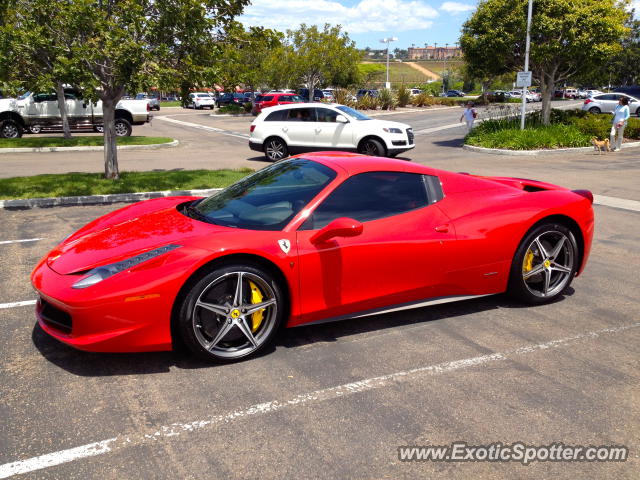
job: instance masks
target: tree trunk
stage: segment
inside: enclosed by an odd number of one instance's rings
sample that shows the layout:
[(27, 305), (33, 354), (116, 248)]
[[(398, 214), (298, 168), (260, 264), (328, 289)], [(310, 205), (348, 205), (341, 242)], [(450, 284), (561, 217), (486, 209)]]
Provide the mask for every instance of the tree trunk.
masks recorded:
[(117, 180), (119, 177), (115, 128), (114, 122), (115, 118), (115, 107), (118, 102), (110, 98), (104, 98), (102, 99), (104, 134), (104, 151), (105, 173), (105, 178)]
[(555, 91), (555, 84), (547, 78), (541, 81), (542, 93), (542, 121), (543, 125), (549, 125), (550, 123), (551, 101), (554, 95)]
[(72, 137), (68, 119), (68, 114), (66, 106), (66, 102), (63, 85), (59, 81), (56, 85), (56, 90), (58, 106), (61, 116), (63, 130), (65, 139), (69, 139)]

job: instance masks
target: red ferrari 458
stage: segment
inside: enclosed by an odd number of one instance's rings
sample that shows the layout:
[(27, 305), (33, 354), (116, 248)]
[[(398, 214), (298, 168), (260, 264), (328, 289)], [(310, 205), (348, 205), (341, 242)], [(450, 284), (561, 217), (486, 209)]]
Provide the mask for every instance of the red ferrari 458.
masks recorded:
[(270, 343), (281, 326), (291, 327), (314, 322), (358, 317), (505, 292), (533, 305), (548, 302), (562, 295), (586, 264), (592, 241), (594, 225), (591, 194), (531, 180), (452, 173), (398, 160), (341, 153), (313, 153), (277, 162), (206, 198), (183, 197), (161, 198), (130, 205), (93, 221), (63, 241), (40, 261), (32, 273), (32, 282), (39, 294), (36, 312), (41, 328), (57, 339), (80, 350), (106, 352), (169, 350), (179, 340), (197, 355), (216, 361), (233, 361), (257, 353)]

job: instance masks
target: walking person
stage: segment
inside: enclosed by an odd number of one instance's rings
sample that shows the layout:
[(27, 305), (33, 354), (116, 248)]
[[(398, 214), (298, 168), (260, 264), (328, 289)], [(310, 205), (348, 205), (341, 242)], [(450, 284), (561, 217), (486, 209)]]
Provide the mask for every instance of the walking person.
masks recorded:
[(473, 127), (474, 121), (477, 116), (477, 112), (474, 108), (474, 103), (470, 101), (466, 103), (466, 107), (463, 113), (460, 118), (460, 122), (462, 122), (463, 118), (465, 119), (467, 128), (467, 133), (471, 132)]
[(623, 138), (623, 133), (630, 115), (630, 111), (628, 105), (628, 98), (622, 95), (619, 99), (619, 105), (617, 105), (613, 113), (612, 127), (610, 133), (610, 142), (612, 151), (617, 151), (621, 149)]

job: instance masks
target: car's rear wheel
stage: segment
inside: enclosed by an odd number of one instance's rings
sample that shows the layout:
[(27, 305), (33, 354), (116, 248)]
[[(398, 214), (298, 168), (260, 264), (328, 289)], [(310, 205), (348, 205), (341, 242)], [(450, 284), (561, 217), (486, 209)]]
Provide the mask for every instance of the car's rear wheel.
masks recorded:
[(273, 339), (281, 323), (285, 309), (283, 304), (284, 298), (280, 287), (275, 279), (267, 272), (253, 265), (230, 265), (211, 271), (195, 283), (185, 298), (179, 311), (178, 328), (185, 345), (195, 354), (204, 359), (225, 362), (235, 361), (257, 353), (265, 348)]
[(0, 138), (20, 138), (22, 135), (22, 130), (19, 124), (15, 121), (10, 119), (5, 120), (0, 122)]
[(371, 138), (362, 141), (358, 149), (359, 153), (372, 156), (385, 156), (386, 150), (382, 144), (378, 140)]
[(509, 293), (527, 303), (534, 304), (540, 304), (552, 301), (564, 293), (571, 283), (576, 273), (578, 262), (578, 249), (574, 235), (566, 226), (554, 223), (546, 223), (535, 228), (526, 235), (515, 254), (511, 267), (509, 283)]
[(599, 114), (601, 113), (601, 109), (597, 107), (592, 107), (589, 109), (589, 113), (595, 114)]
[(115, 135), (121, 137), (126, 136), (130, 136), (132, 132), (132, 127), (130, 123), (126, 119), (122, 118), (117, 118), (114, 123)]
[(267, 159), (273, 161), (277, 161), (287, 157), (288, 155), (288, 148), (286, 144), (282, 139), (275, 137), (268, 139), (265, 143), (264, 151)]

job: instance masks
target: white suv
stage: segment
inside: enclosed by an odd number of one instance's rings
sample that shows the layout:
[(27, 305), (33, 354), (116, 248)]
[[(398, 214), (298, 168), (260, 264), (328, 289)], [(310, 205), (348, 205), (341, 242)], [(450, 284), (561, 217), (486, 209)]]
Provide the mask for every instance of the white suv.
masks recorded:
[(369, 155), (392, 157), (415, 147), (413, 130), (408, 124), (372, 119), (358, 111), (340, 104), (313, 103), (296, 103), (265, 108), (251, 124), (250, 131), (249, 145), (252, 150), (264, 152), (268, 160), (276, 161), (286, 157), (291, 153), (326, 150), (355, 151)]

